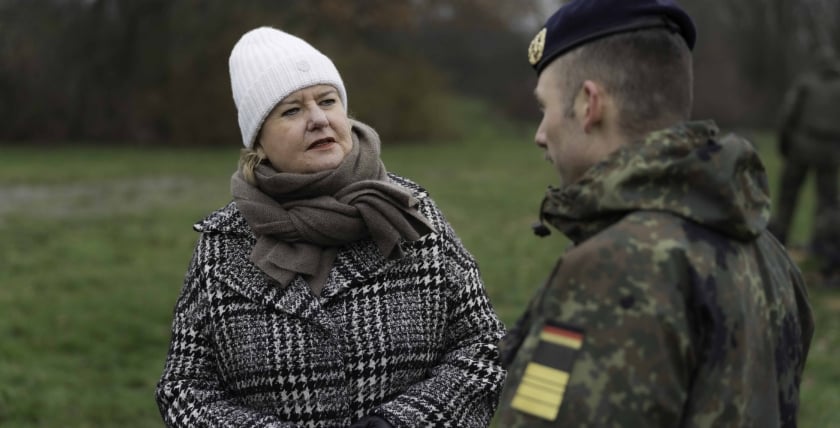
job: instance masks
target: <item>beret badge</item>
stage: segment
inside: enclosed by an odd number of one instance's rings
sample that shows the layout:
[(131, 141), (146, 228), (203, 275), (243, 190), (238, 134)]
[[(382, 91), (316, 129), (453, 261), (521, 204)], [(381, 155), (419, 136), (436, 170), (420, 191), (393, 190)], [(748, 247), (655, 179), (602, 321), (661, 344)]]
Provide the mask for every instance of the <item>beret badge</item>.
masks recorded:
[(547, 29), (543, 28), (534, 38), (529, 46), (528, 53), (530, 64), (533, 65), (539, 62), (543, 55), (545, 44)]

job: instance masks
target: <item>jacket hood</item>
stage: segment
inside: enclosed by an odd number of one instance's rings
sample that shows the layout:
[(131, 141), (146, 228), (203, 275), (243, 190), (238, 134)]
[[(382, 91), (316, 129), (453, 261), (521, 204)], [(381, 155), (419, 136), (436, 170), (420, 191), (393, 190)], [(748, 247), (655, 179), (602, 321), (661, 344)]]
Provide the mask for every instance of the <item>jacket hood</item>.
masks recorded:
[(541, 216), (577, 243), (598, 232), (631, 211), (648, 210), (669, 212), (703, 225), (735, 239), (745, 241), (755, 239), (766, 228), (770, 214), (770, 202), (767, 176), (757, 153), (749, 142), (732, 134), (718, 139), (716, 124), (710, 122), (689, 122), (649, 134), (644, 141), (625, 146), (588, 170), (580, 180), (562, 189), (549, 188), (541, 212)]

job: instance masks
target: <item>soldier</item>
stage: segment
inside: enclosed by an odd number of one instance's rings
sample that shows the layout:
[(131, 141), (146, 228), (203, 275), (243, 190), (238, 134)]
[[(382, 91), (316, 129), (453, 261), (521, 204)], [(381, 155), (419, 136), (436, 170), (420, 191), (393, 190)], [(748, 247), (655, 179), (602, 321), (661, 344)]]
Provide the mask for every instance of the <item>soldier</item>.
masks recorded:
[(785, 160), (779, 190), (779, 201), (770, 229), (782, 243), (786, 242), (801, 187), (809, 171), (815, 171), (817, 188), (817, 203), (810, 250), (822, 264), (822, 270), (826, 280), (840, 282), (840, 261), (838, 243), (832, 236), (839, 234), (838, 227), (838, 165), (840, 161), (840, 76), (840, 63), (830, 47), (824, 46), (818, 53), (815, 69), (802, 75), (788, 92), (784, 105), (779, 136), (779, 150)]
[(535, 37), (527, 54), (539, 77), (535, 94), (544, 114), (534, 140), (559, 173), (561, 185), (549, 189), (541, 207), (541, 219), (567, 235), (575, 244), (566, 252), (513, 331), (502, 342), (503, 360), (509, 371), (498, 416), (503, 427), (592, 427), (795, 426), (799, 405), (799, 384), (813, 332), (813, 319), (801, 273), (766, 227), (770, 210), (767, 177), (759, 157), (750, 143), (734, 135), (720, 137), (714, 122), (688, 122), (692, 101), (692, 49), (696, 33), (691, 18), (672, 0), (573, 0), (558, 10)]

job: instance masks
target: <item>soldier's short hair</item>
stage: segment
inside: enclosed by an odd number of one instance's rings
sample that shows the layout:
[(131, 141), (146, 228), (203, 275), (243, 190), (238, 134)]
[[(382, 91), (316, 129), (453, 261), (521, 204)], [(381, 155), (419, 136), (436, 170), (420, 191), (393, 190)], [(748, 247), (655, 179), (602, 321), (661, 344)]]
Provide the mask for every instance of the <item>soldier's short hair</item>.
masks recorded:
[(689, 118), (693, 102), (693, 77), (691, 52), (685, 40), (677, 33), (664, 29), (644, 29), (604, 37), (573, 49), (557, 59), (562, 65), (553, 69), (562, 74), (563, 92), (567, 98), (567, 115), (573, 115), (574, 98), (586, 80), (596, 81), (615, 99), (619, 112), (619, 125), (628, 136), (639, 137), (649, 132)]

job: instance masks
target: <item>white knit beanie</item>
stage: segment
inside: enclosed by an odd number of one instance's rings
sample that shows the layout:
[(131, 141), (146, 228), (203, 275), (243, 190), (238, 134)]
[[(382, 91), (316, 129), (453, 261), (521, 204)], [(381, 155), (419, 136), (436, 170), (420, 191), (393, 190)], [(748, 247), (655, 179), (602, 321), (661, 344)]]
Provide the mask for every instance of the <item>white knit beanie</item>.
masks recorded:
[(264, 120), (277, 103), (293, 92), (316, 84), (325, 84), (335, 86), (346, 110), (347, 96), (340, 74), (331, 60), (305, 41), (282, 31), (268, 27), (262, 27), (250, 31), (243, 35), (233, 48), (229, 60), (230, 77), (233, 96), (238, 112), (238, 119), (244, 146), (251, 149)]

